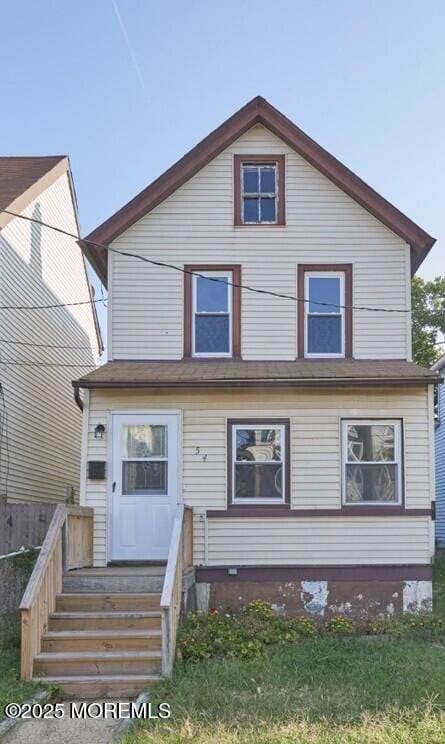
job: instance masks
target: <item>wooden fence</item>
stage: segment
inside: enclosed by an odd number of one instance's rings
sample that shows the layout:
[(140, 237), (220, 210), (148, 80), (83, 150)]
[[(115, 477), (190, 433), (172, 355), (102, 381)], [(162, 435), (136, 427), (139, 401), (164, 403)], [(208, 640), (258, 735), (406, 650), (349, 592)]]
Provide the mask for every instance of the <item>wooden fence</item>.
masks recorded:
[(28, 547), (42, 545), (57, 504), (33, 503), (0, 503), (0, 555), (4, 555), (14, 551), (21, 546)]

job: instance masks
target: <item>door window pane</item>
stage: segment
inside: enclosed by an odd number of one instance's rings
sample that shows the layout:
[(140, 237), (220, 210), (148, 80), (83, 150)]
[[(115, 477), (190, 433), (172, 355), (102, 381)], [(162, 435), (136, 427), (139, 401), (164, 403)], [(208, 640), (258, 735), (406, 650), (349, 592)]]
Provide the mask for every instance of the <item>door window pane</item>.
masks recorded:
[(122, 457), (127, 458), (167, 457), (167, 427), (163, 425), (152, 425), (144, 424), (142, 425), (127, 425), (122, 427), (123, 447)]
[(281, 501), (283, 497), (282, 488), (282, 463), (254, 464), (246, 464), (235, 464), (235, 499), (269, 500), (274, 499)]
[(341, 354), (342, 348), (342, 327), (341, 316), (331, 315), (333, 316), (314, 315), (308, 316), (307, 323), (307, 350), (309, 354)]
[(209, 315), (195, 315), (195, 353), (216, 353), (230, 353), (230, 332), (229, 327), (230, 319), (229, 315)]
[(217, 281), (204, 277), (198, 276), (196, 279), (196, 312), (228, 312), (228, 290), (227, 277), (215, 275)]
[(148, 461), (124, 461), (122, 464), (123, 469), (122, 486), (122, 493), (126, 495), (166, 495), (168, 491), (167, 481), (168, 465), (167, 461), (158, 462)]
[(370, 464), (358, 465), (346, 464), (346, 503), (369, 502), (377, 502), (398, 503), (397, 482), (397, 464), (392, 464), (376, 465)]

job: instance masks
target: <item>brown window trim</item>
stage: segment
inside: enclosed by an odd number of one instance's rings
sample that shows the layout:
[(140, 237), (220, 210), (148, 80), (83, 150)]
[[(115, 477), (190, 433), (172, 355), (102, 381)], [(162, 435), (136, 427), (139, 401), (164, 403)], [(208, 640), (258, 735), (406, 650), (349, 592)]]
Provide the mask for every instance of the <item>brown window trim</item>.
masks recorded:
[[(277, 155), (261, 154), (259, 155), (234, 155), (234, 164), (233, 168), (234, 178), (234, 225), (245, 227), (261, 227), (265, 228), (270, 227), (285, 226), (285, 154)], [(241, 168), (242, 164), (259, 164), (261, 163), (276, 163), (278, 167), (277, 220), (275, 223), (260, 223), (254, 224), (248, 223), (244, 223), (242, 219), (242, 213)]]
[[(291, 463), (290, 456), (291, 452), (290, 441), (290, 419), (276, 418), (239, 418), (239, 419), (227, 419), (227, 494), (228, 512), (230, 516), (247, 510), (256, 516), (258, 509), (259, 515), (263, 516), (263, 512), (269, 514), (275, 512), (284, 513), (289, 510), (290, 506), (291, 484)], [(233, 425), (243, 425), (250, 427), (259, 424), (261, 425), (266, 424), (272, 426), (284, 426), (286, 437), (284, 455), (284, 469), (286, 485), (285, 484), (284, 502), (280, 504), (261, 504), (263, 503), (245, 505), (241, 504), (234, 504), (232, 501), (232, 492), (233, 488), (232, 479), (232, 429)]]
[[(184, 266), (184, 272), (194, 272), (198, 273), (208, 271), (231, 271), (233, 284), (232, 291), (232, 358), (241, 358), (241, 265), (237, 264), (188, 264)], [(192, 273), (184, 273), (184, 358), (193, 358), (192, 353)], [(206, 357), (201, 356), (196, 359), (205, 359)], [(208, 357), (214, 359), (218, 359), (218, 357)]]
[[(345, 276), (345, 305), (348, 306), (345, 310), (345, 354), (344, 358), (352, 358), (353, 354), (353, 320), (352, 315), (353, 293), (353, 271), (352, 264), (298, 264), (297, 285), (298, 298), (305, 300), (305, 274), (308, 272), (328, 272), (332, 271), (343, 272)], [(297, 314), (298, 312), (298, 358), (305, 358), (304, 348), (305, 332), (305, 302), (302, 301), (298, 303)], [(328, 357), (319, 357), (316, 361), (333, 361)]]
[[(433, 507), (426, 509), (407, 509), (405, 501), (405, 454), (404, 445), (405, 435), (403, 418), (396, 416), (379, 417), (373, 416), (368, 417), (364, 416), (354, 416), (350, 417), (342, 417), (340, 421), (341, 475), (341, 514), (351, 516), (375, 516), (400, 515), (433, 515)], [(345, 471), (345, 466), (342, 449), (343, 437), (343, 426), (344, 422), (355, 421), (358, 423), (361, 421), (373, 421), (377, 424), (381, 421), (387, 420), (400, 423), (400, 431), (401, 441), (400, 456), (401, 460), (398, 464), (400, 468), (401, 496), (400, 504), (391, 504), (385, 505), (380, 502), (359, 502), (355, 504), (347, 504), (343, 503), (343, 499)]]

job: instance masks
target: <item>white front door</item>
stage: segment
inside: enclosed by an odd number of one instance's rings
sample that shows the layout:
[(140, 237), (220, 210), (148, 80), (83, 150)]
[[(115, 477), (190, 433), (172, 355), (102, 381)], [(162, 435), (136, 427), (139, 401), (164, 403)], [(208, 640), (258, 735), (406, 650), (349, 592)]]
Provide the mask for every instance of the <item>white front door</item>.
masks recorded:
[(112, 414), (112, 480), (111, 507), (111, 543), (110, 560), (167, 560), (175, 509), (178, 501), (178, 416), (174, 414)]

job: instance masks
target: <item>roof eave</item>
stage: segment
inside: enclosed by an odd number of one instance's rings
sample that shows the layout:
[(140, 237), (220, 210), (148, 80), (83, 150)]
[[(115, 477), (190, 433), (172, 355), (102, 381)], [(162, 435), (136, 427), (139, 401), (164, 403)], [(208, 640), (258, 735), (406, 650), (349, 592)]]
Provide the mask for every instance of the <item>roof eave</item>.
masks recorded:
[(141, 381), (91, 381), (84, 379), (72, 381), (73, 388), (98, 389), (122, 388), (135, 389), (181, 388), (261, 387), (311, 387), (316, 388), (320, 387), (365, 386), (382, 386), (432, 384), (441, 384), (442, 380), (438, 377), (418, 377), (406, 378), (400, 377), (376, 378), (320, 378), (316, 379), (310, 378), (297, 379), (293, 378), (233, 379), (209, 380), (177, 380), (169, 381), (163, 380)]

